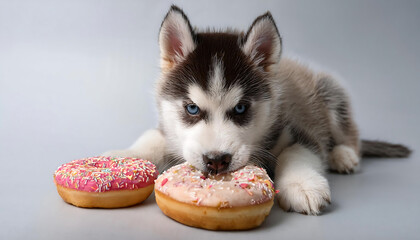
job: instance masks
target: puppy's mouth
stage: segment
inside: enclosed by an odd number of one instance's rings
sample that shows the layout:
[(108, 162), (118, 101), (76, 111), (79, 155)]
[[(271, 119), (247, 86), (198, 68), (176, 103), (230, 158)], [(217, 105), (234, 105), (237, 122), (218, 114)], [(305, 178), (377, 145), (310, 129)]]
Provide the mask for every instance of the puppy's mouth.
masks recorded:
[[(254, 165), (265, 169), (268, 175), (272, 178), (274, 177), (274, 173), (277, 165), (277, 158), (267, 150), (263, 149), (253, 149), (251, 153), (247, 150), (242, 151), (241, 149), (233, 154), (216, 154), (202, 155), (202, 159), (198, 159), (195, 161), (189, 162), (206, 175), (223, 175), (229, 172), (232, 172), (242, 168), (247, 165)], [(192, 163), (195, 162), (196, 164)]]
[(243, 145), (235, 150), (223, 150), (198, 152), (194, 151), (184, 151), (183, 158), (192, 165), (204, 173), (212, 175), (224, 174), (230, 172), (235, 171), (245, 166), (250, 163), (255, 164), (256, 161), (250, 161), (251, 155), (250, 149), (248, 145)]
[(246, 160), (241, 160), (246, 164), (241, 164), (237, 159), (235, 155), (228, 154), (216, 155), (207, 155), (203, 154), (201, 158), (197, 158), (192, 161), (186, 159), (189, 163), (202, 172), (207, 176), (213, 175), (222, 175), (231, 172), (235, 171), (245, 166), (248, 161)]
[(210, 175), (222, 175), (227, 173), (232, 171), (228, 170), (215, 170), (206, 168), (203, 172), (206, 177)]

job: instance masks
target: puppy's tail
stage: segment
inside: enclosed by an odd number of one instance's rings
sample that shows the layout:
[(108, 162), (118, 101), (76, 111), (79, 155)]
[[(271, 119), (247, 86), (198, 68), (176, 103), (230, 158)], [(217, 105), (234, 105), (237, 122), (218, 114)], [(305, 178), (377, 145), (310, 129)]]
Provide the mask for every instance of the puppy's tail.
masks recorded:
[(379, 141), (362, 140), (361, 149), (361, 153), (362, 157), (381, 158), (404, 158), (408, 157), (411, 153), (412, 151), (407, 147), (403, 145), (399, 144), (394, 144), (386, 142), (380, 141)]

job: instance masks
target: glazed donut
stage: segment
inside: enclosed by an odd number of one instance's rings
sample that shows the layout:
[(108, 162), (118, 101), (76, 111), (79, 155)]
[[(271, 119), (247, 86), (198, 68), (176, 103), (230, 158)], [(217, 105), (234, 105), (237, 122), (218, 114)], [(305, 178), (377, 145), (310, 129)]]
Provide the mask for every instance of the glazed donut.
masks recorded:
[(156, 202), (164, 214), (177, 221), (186, 225), (196, 227), (213, 230), (240, 230), (254, 228), (262, 224), (262, 223), (271, 210), (275, 193), (272, 182), (264, 169), (254, 166), (246, 166), (236, 171), (224, 174), (212, 175), (206, 175), (191, 165), (185, 163), (173, 167), (161, 174), (155, 182), (155, 192)]
[(134, 205), (141, 202), (147, 198), (153, 190), (154, 182), (158, 174), (156, 166), (146, 160), (133, 158), (111, 157), (99, 156), (75, 160), (62, 165), (54, 172), (54, 180), (59, 194), (65, 202), (72, 204), (79, 207), (92, 208), (116, 208)]

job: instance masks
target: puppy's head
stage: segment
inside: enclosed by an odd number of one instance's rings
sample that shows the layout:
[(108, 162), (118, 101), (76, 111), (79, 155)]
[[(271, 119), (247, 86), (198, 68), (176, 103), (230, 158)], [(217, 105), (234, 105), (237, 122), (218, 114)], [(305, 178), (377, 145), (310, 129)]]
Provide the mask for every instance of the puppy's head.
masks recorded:
[(157, 87), (157, 97), (160, 115), (160, 126), (167, 138), (170, 151), (181, 157), (196, 167), (204, 171), (220, 173), (226, 171), (235, 170), (247, 164), (253, 152), (258, 150), (274, 119), (272, 108), (273, 90), (270, 86), (270, 68), (279, 62), (281, 53), (281, 39), (271, 14), (267, 13), (257, 18), (246, 33), (228, 32), (195, 32), (186, 16), (177, 6), (172, 6), (162, 24), (159, 36), (162, 75)]

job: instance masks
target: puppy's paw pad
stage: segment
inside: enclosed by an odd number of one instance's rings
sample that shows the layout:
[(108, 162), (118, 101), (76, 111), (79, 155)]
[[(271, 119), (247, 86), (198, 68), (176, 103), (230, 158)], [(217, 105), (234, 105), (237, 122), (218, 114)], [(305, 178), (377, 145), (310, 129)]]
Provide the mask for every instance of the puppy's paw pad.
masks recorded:
[(329, 156), (329, 165), (331, 170), (336, 171), (340, 173), (351, 173), (355, 171), (359, 164), (359, 158), (353, 149), (347, 146), (343, 145), (336, 145), (332, 151)]
[(278, 201), (281, 208), (286, 211), (293, 211), (298, 212), (303, 214), (314, 215), (318, 215), (324, 207), (326, 207), (330, 202), (330, 191), (329, 186), (327, 180), (322, 176), (320, 175), (315, 178), (311, 178), (303, 181), (296, 181), (284, 184), (279, 187)]

